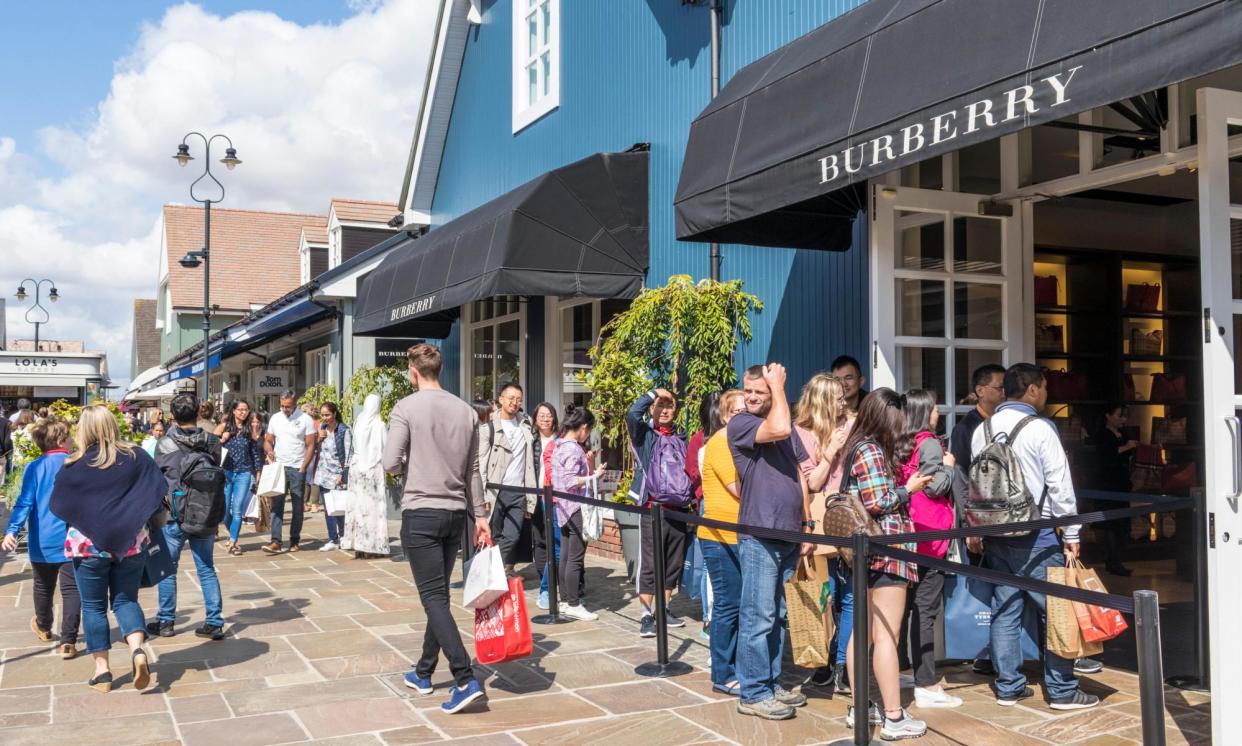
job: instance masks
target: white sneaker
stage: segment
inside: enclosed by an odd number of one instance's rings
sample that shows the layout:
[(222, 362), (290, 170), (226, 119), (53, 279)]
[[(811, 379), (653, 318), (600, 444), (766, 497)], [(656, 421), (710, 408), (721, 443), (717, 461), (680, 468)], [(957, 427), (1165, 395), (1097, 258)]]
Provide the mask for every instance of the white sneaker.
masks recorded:
[(339, 549), (339, 545), (335, 542), (329, 541), (319, 548), (319, 551), (323, 552), (327, 552)]
[(964, 703), (961, 698), (948, 694), (940, 687), (933, 688), (915, 687), (915, 703), (920, 708), (955, 708), (960, 706)]
[(571, 606), (563, 602), (559, 606), (559, 610), (560, 614), (569, 618), (582, 621), (594, 621), (598, 619), (598, 615), (587, 610), (580, 604)]

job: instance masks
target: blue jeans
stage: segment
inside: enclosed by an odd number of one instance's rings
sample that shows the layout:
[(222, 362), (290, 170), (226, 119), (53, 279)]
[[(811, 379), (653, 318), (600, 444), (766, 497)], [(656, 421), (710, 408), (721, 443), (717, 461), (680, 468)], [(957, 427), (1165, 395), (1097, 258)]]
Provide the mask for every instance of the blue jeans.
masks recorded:
[(233, 471), (225, 470), (226, 481), (225, 488), (227, 520), (230, 540), (235, 543), (238, 539), (242, 522), (252, 496), (250, 490), (254, 477), (253, 473), (246, 471)]
[(830, 652), (831, 659), (838, 665), (845, 665), (847, 646), (851, 637), (854, 618), (853, 611), (853, 599), (852, 572), (840, 559), (833, 559), (830, 568), (830, 577), (832, 600), (838, 616), (837, 627)]
[[(168, 521), (163, 529), (170, 557), (176, 569), (184, 546), (188, 541), (203, 595), (206, 614), (206, 623), (223, 627), (221, 590), (214, 567), (213, 552), (215, 536), (200, 538), (184, 533), (174, 522)], [(175, 621), (177, 601), (177, 572), (173, 572), (158, 584), (159, 609), (158, 618), (161, 623)]]
[(699, 545), (713, 592), (713, 603), (711, 612), (710, 631), (711, 678), (713, 685), (723, 686), (737, 680), (736, 667), (740, 602), (743, 584), (738, 544), (728, 544), (700, 538)]
[[(998, 696), (1012, 696), (1021, 692), (1028, 682), (1021, 670), (1023, 659), (1021, 647), (1022, 619), (1026, 599), (1037, 605), (1042, 617), (1045, 607), (1045, 595), (996, 584), (993, 594), (990, 638), (992, 659), (997, 672), (995, 689)], [(990, 538), (985, 543), (982, 567), (1038, 580), (1046, 580), (1048, 567), (1064, 567), (1064, 554), (1059, 546), (1031, 549), (1029, 542), (1021, 543)], [(1073, 696), (1079, 686), (1073, 671), (1073, 661), (1044, 650), (1045, 688), (1050, 699), (1057, 700)]]
[(271, 541), (277, 544), (281, 544), (284, 521), (284, 512), (287, 499), (291, 504), (292, 516), (289, 539), (291, 545), (299, 545), (304, 515), (305, 473), (296, 468), (285, 466), (286, 493), (271, 497), (270, 519), (271, 527)]
[(753, 703), (772, 698), (780, 676), (787, 620), (783, 585), (794, 572), (800, 546), (787, 542), (757, 539), (743, 536), (739, 542), (740, 565), (742, 577), (737, 654), (737, 671), (743, 703)]
[(80, 594), (87, 653), (107, 651), (111, 645), (107, 613), (109, 602), (123, 638), (135, 632), (145, 632), (145, 618), (137, 600), (139, 587), (146, 561), (144, 553), (121, 559), (96, 557), (75, 559), (75, 578)]
[[(556, 528), (554, 533), (553, 550), (554, 554), (553, 565), (554, 568), (559, 568), (560, 564), (561, 542), (561, 534), (559, 522), (553, 511), (553, 523)], [(546, 571), (545, 573), (546, 566), (538, 568), (541, 575), (540, 593), (548, 593), (549, 583)]]
[(331, 516), (327, 514), (325, 509), (325, 518), (328, 535), (328, 540), (333, 543), (339, 543), (340, 537), (343, 535), (344, 529), (345, 516)]

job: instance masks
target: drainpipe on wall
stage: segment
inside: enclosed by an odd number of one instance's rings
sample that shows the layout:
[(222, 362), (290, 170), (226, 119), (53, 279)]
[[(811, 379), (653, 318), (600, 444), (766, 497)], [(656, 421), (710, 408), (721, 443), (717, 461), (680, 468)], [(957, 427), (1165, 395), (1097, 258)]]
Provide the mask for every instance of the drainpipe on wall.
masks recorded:
[[(709, 0), (709, 8), (711, 23), (710, 37), (711, 41), (711, 99), (715, 99), (719, 93), (720, 83), (720, 53), (722, 4), (720, 0)], [(714, 281), (718, 281), (722, 278), (720, 272), (722, 259), (720, 245), (713, 241), (710, 245), (710, 278)]]

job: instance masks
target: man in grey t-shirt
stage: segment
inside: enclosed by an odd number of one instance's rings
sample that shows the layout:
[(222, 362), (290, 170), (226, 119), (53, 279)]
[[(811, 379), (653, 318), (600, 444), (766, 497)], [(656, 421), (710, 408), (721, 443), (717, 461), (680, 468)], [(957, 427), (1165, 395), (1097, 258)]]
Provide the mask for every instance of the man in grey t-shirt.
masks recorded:
[(405, 679), (405, 685), (423, 695), (432, 693), (432, 680), (441, 650), (447, 658), (456, 684), (442, 710), (452, 715), (485, 696), (480, 682), (476, 678), (449, 606), (449, 579), (467, 520), (474, 522), (474, 543), (491, 540), (478, 461), (478, 418), (471, 406), (441, 388), (438, 379), (443, 365), (439, 349), (431, 345), (420, 344), (409, 349), (409, 376), (417, 392), (401, 400), (392, 411), (383, 461), (386, 472), (404, 475), (401, 540), (427, 619), (422, 655)]

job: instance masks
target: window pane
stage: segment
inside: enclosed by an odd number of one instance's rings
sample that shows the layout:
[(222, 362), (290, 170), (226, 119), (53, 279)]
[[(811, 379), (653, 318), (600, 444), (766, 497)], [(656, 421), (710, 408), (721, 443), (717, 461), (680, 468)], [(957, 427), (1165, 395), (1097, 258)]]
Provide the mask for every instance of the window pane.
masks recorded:
[(527, 18), (528, 40), (527, 58), (532, 57), (536, 55), (539, 43), (538, 30), (538, 17), (536, 13), (530, 13)]
[(954, 326), (954, 337), (959, 338), (998, 340), (1002, 338), (1002, 287), (998, 285), (988, 285), (956, 282), (954, 292), (955, 313)]
[(519, 321), (515, 320), (500, 324), (496, 328), (496, 385), (500, 386), (511, 381), (521, 383), (521, 362), (520, 353), (521, 345)]
[(976, 403), (972, 381), (974, 371), (981, 366), (987, 364), (1002, 364), (1002, 352), (998, 350), (982, 350), (957, 348), (954, 353), (955, 369), (953, 394), (958, 404), (971, 405)]
[(565, 405), (572, 403), (576, 405), (585, 405), (590, 396), (584, 384), (579, 380), (578, 374), (584, 373), (590, 369), (590, 361), (586, 352), (594, 342), (593, 321), (593, 304), (587, 303), (562, 310), (561, 354), (562, 362), (562, 388), (563, 392), (561, 411), (565, 411)]
[(953, 222), (954, 262), (954, 271), (963, 272), (998, 274), (1002, 271), (1002, 245), (1001, 224), (999, 220), (973, 217), (956, 217)]
[(901, 279), (897, 281), (897, 328), (900, 335), (906, 336), (942, 337), (946, 335), (944, 285), (943, 281)]
[(549, 44), (550, 24), (550, 4), (545, 2), (542, 7), (542, 24), (542, 44), (545, 46)]
[[(930, 223), (905, 228), (900, 231), (897, 255), (897, 268), (916, 270), (941, 271), (945, 270), (944, 224), (942, 217), (923, 214), (921, 218), (935, 221)], [(899, 213), (899, 217), (903, 215), (914, 215), (918, 213)]]
[(528, 88), (528, 105), (532, 105), (537, 101), (538, 95), (538, 90), (537, 79), (538, 75), (536, 62), (527, 66)]
[(494, 326), (485, 326), (474, 329), (472, 336), (471, 389), (472, 399), (492, 399), (495, 395), (495, 389), (493, 373), (494, 351)]
[(549, 93), (550, 78), (551, 74), (550, 65), (550, 53), (546, 52), (541, 56), (542, 72), (542, 96), (546, 97)]
[(1231, 265), (1232, 291), (1234, 299), (1242, 299), (1242, 220), (1232, 218), (1230, 225)]
[(946, 376), (946, 351), (942, 348), (901, 348), (900, 355), (899, 389), (904, 392), (912, 388), (919, 388), (936, 392), (936, 402), (945, 404)]

